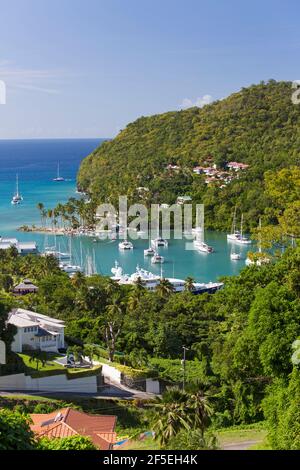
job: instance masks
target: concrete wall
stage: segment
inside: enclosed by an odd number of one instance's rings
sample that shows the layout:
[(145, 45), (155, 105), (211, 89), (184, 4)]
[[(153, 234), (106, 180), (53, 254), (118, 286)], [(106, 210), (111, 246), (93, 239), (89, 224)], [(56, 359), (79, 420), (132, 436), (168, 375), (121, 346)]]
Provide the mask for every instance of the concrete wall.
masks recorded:
[(160, 394), (161, 392), (160, 382), (157, 380), (150, 379), (146, 379), (146, 392), (156, 394)]
[(13, 374), (15, 375), (0, 376), (0, 391), (26, 391), (61, 392), (95, 393), (97, 393), (97, 376), (91, 376), (73, 379), (68, 379), (65, 375), (61, 375), (38, 378), (32, 378), (23, 374)]
[(114, 383), (125, 385), (129, 388), (144, 391), (150, 393), (157, 394), (161, 394), (161, 388), (159, 380), (154, 380), (150, 378), (139, 380), (135, 383), (135, 380), (129, 377), (127, 377), (119, 371), (114, 367), (102, 363), (102, 373), (103, 377), (109, 378), (111, 382), (116, 382)]
[(101, 363), (102, 367), (102, 374), (103, 376), (108, 378), (112, 381), (119, 383), (121, 383), (121, 372), (119, 371), (115, 368), (106, 364)]
[(4, 342), (5, 341), (0, 340), (0, 364), (6, 364), (6, 346)]

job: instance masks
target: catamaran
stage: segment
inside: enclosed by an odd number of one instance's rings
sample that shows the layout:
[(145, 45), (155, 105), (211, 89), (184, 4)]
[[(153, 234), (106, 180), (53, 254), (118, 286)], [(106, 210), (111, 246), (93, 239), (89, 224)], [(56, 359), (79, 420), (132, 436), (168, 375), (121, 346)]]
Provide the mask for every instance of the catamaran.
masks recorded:
[(144, 256), (151, 256), (153, 257), (156, 253), (155, 249), (151, 246), (151, 231), (148, 223), (148, 232), (149, 244), (148, 248), (144, 249)]
[(245, 245), (251, 244), (253, 242), (248, 238), (244, 236), (243, 235), (243, 213), (241, 216), (241, 226), (240, 230), (236, 230), (236, 210), (235, 208), (233, 220), (232, 229), (230, 234), (227, 234), (227, 240), (236, 243), (240, 244)]
[(19, 184), (18, 173), (16, 176), (16, 191), (11, 201), (11, 204), (16, 205), (20, 204), (23, 199), (23, 198), (19, 192)]
[(58, 161), (57, 170), (57, 175), (54, 179), (53, 177), (53, 181), (57, 182), (61, 182), (65, 181), (64, 177), (60, 176), (60, 166)]
[(127, 239), (127, 234), (126, 237), (123, 241), (119, 243), (119, 250), (122, 251), (132, 250), (133, 248), (133, 244), (129, 241)]
[(212, 253), (214, 250), (212, 246), (210, 246), (204, 242), (204, 221), (203, 223), (203, 229), (198, 231), (196, 238), (193, 242), (195, 249), (201, 252), (210, 253)]
[(69, 246), (70, 258), (69, 262), (64, 262), (61, 260), (59, 264), (60, 269), (65, 272), (69, 275), (72, 276), (76, 273), (81, 272), (82, 274), (83, 270), (82, 266), (72, 264), (73, 257), (72, 246), (71, 238), (70, 236), (69, 242)]

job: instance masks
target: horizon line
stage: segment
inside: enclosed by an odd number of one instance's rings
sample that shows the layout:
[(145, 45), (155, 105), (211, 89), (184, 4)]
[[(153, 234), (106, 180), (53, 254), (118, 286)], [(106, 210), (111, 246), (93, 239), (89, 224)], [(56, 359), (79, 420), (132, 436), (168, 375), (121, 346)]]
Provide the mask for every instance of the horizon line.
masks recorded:
[(100, 140), (98, 139), (105, 140), (110, 140), (114, 138), (112, 137), (36, 137), (18, 138), (20, 137), (14, 138), (1, 138), (0, 136), (0, 142), (3, 141), (19, 141), (46, 140)]

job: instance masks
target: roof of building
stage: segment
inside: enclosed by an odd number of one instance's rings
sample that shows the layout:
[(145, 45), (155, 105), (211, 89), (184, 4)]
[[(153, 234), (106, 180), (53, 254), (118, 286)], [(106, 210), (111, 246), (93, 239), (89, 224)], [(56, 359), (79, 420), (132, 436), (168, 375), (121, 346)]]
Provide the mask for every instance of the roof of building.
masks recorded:
[(9, 314), (8, 319), (8, 323), (17, 326), (21, 327), (34, 326), (40, 326), (48, 331), (50, 327), (54, 327), (64, 328), (64, 321), (57, 319), (55, 319), (45, 315), (20, 308), (17, 308), (12, 310)]
[(14, 290), (23, 290), (21, 289), (28, 290), (34, 290), (32, 291), (38, 290), (38, 287), (33, 284), (29, 279), (24, 279), (23, 282), (19, 283), (18, 285), (14, 287)]
[(68, 408), (64, 408), (52, 413), (46, 414), (30, 414), (33, 423), (31, 426), (32, 431), (39, 437), (60, 438), (78, 434), (90, 437), (94, 444), (96, 446), (102, 450), (109, 450), (116, 439), (115, 429), (117, 417), (109, 415), (92, 415)]
[(18, 245), (19, 249), (37, 249), (37, 243), (35, 242), (18, 242)]

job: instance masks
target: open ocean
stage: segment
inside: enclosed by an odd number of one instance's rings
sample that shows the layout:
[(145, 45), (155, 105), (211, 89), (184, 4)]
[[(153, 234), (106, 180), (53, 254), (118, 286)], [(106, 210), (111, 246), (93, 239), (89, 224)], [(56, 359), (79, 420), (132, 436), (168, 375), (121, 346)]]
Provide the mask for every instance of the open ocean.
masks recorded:
[[(5, 237), (15, 237), (23, 241), (36, 240), (41, 252), (46, 244), (54, 245), (54, 237), (49, 236), (47, 241), (44, 234), (17, 232), (17, 228), (23, 225), (40, 224), (40, 215), (36, 207), (39, 202), (43, 202), (46, 208), (54, 208), (58, 202), (64, 203), (72, 196), (76, 196), (76, 176), (81, 160), (99, 146), (104, 139), (60, 139), (56, 140), (0, 140), (0, 236)], [(166, 257), (163, 266), (163, 276), (183, 278), (190, 276), (201, 282), (213, 281), (221, 276), (237, 274), (245, 265), (245, 258), (249, 247), (236, 247), (235, 251), (240, 251), (244, 258), (239, 261), (231, 261), (230, 256), (231, 245), (227, 243), (226, 234), (214, 232), (207, 232), (205, 241), (214, 247), (216, 253), (208, 254), (185, 250), (185, 240), (171, 240), (168, 248), (161, 248), (161, 253)], [(104, 241), (93, 243), (92, 239), (87, 237), (73, 237), (72, 243), (74, 254), (73, 262), (80, 263), (80, 251), (83, 252), (84, 264), (88, 254), (95, 258), (97, 271), (102, 274), (109, 274), (116, 259), (128, 274), (134, 272), (137, 265), (156, 273), (160, 273), (160, 265), (152, 265), (150, 259), (143, 256), (143, 249), (148, 247), (148, 242), (144, 240), (133, 241), (135, 249), (121, 254), (118, 249), (118, 241)], [(15, 190), (17, 172), (19, 176), (19, 188), (24, 200), (20, 205), (12, 206), (11, 199)], [(64, 182), (53, 182), (52, 180), (56, 175), (58, 161), (60, 165), (60, 174), (67, 180)], [(61, 250), (67, 249), (68, 241), (67, 237), (57, 237)]]

